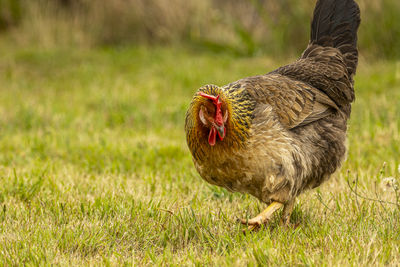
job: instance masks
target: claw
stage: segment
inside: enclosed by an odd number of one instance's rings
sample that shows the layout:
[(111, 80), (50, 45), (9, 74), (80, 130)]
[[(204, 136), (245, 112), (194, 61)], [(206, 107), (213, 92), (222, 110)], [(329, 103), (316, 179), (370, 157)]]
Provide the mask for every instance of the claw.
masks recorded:
[(283, 206), (283, 204), (278, 202), (272, 202), (265, 210), (255, 217), (251, 219), (242, 219), (239, 221), (243, 224), (248, 225), (248, 229), (246, 230), (252, 231), (259, 228), (261, 225), (266, 223), (271, 219), (273, 215), (277, 210)]

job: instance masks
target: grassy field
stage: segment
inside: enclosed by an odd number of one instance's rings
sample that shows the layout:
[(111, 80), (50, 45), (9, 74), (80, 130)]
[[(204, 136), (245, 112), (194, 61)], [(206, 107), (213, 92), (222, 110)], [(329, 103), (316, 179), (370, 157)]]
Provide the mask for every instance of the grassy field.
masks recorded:
[(119, 265), (247, 265), (396, 265), (400, 264), (400, 211), (399, 190), (384, 183), (386, 177), (400, 177), (400, 62), (380, 61), (370, 62), (362, 58), (356, 78), (356, 98), (349, 129), (349, 155), (341, 170), (320, 188), (303, 194), (298, 200), (292, 220), (299, 227), (286, 229), (277, 226), (278, 220), (273, 221), (270, 226), (257, 232), (244, 235), (236, 219), (254, 215), (265, 207), (251, 196), (228, 192), (203, 181), (195, 171), (185, 141), (183, 126), (186, 109), (195, 90), (206, 83), (221, 85), (246, 76), (265, 73), (292, 59), (274, 59), (262, 56), (248, 58), (194, 51), (187, 48), (133, 48), (85, 50), (16, 48), (2, 43), (0, 54), (0, 264)]

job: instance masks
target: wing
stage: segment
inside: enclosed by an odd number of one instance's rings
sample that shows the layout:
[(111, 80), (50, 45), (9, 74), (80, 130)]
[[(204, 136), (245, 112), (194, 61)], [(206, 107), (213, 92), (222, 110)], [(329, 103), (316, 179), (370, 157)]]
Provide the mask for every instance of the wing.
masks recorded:
[(339, 107), (345, 106), (354, 101), (354, 93), (352, 80), (343, 57), (341, 53), (338, 49), (330, 47), (324, 47), (317, 45), (310, 45), (303, 54), (302, 58), (291, 64), (279, 68), (271, 73), (283, 75), (292, 79), (304, 82), (319, 90), (331, 99)]
[(281, 123), (289, 129), (305, 125), (325, 117), (339, 109), (335, 103), (327, 96), (318, 90), (303, 82), (297, 81), (285, 76), (278, 74), (267, 74), (269, 75), (258, 76), (246, 78), (238, 81), (236, 85), (239, 84), (241, 88), (245, 88), (246, 90), (258, 104), (267, 104), (273, 107)]

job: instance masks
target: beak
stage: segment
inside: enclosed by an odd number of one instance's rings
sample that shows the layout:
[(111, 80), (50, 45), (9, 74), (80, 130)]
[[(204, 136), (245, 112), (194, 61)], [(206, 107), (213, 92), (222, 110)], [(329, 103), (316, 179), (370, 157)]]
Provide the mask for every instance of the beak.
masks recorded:
[(213, 125), (217, 131), (220, 138), (221, 141), (225, 136), (225, 128), (223, 124), (219, 126), (220, 125), (215, 124)]

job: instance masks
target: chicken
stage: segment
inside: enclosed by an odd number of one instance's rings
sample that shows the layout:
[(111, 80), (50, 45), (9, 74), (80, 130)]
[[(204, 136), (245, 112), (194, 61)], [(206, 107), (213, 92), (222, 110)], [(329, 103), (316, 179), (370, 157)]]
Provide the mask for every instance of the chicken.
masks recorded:
[(194, 165), (203, 179), (212, 184), (234, 191), (251, 194), (269, 206), (257, 216), (248, 220), (241, 220), (252, 230), (269, 221), (277, 210), (283, 207), (281, 223), (288, 226), (296, 197), (307, 189), (315, 188), (328, 179), (340, 166), (346, 151), (345, 145), (347, 124), (351, 111), (351, 104), (354, 100), (353, 77), (356, 71), (358, 58), (357, 41), (357, 32), (360, 21), (359, 6), (352, 0), (319, 0), (316, 5), (311, 26), (311, 39), (307, 47), (299, 59), (293, 63), (279, 68), (267, 74), (245, 78), (221, 87), (214, 85), (205, 85), (196, 92), (186, 114), (185, 128), (187, 144), (192, 154)]

